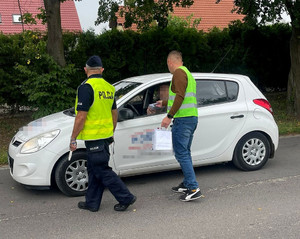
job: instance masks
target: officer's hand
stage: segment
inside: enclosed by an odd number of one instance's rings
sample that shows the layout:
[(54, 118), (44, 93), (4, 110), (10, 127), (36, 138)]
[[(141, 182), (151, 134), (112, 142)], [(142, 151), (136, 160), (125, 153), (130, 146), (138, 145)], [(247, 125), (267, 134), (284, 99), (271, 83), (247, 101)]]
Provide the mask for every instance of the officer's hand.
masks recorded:
[(70, 151), (75, 151), (77, 148), (77, 144), (76, 139), (71, 139), (70, 144), (69, 148), (70, 146)]

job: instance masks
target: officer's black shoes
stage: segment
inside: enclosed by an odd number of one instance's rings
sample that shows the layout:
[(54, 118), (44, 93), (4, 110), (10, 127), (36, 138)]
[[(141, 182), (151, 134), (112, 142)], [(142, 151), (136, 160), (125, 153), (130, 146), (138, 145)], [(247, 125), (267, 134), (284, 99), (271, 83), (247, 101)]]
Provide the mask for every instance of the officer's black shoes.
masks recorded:
[(134, 204), (137, 198), (136, 197), (135, 195), (134, 197), (130, 203), (128, 204), (120, 204), (120, 203), (115, 205), (114, 208), (115, 211), (125, 211), (130, 205)]
[[(132, 200), (129, 204), (120, 204), (120, 203), (115, 205), (114, 208), (115, 211), (125, 211), (128, 207), (134, 203), (135, 203), (136, 199), (136, 196), (134, 196)], [(95, 208), (91, 208), (86, 205), (86, 202), (80, 201), (78, 204), (78, 208), (91, 211), (92, 212), (96, 212), (99, 210)]]
[(97, 212), (98, 210), (99, 209), (93, 208), (91, 208), (86, 205), (86, 202), (80, 201), (78, 204), (78, 208), (91, 211), (92, 212)]

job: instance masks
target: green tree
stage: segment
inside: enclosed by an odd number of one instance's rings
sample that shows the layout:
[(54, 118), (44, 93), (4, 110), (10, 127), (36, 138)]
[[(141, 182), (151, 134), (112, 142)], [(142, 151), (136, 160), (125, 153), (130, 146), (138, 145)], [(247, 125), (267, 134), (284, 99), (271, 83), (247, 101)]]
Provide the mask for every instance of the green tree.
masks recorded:
[[(67, 0), (43, 0), (44, 4), (44, 8), (42, 7), (38, 9), (42, 12), (34, 16), (28, 12), (23, 13), (21, 17), (22, 24), (33, 25), (37, 24), (36, 18), (42, 20), (42, 24), (47, 24), (48, 35), (47, 46), (47, 52), (60, 66), (64, 67), (66, 64), (64, 53), (61, 24), (60, 3)], [(23, 30), (24, 32), (24, 27)]]
[(193, 28), (197, 29), (197, 28), (201, 21), (201, 18), (197, 18), (192, 21), (194, 14), (192, 14), (184, 18), (183, 17), (179, 17), (175, 15), (171, 14), (169, 14), (168, 19), (168, 27), (172, 27), (176, 28), (180, 27)]
[[(186, 7), (191, 6), (194, 2), (194, 0), (162, 0), (158, 1), (152, 0), (124, 0), (124, 7), (120, 11), (120, 15), (125, 17), (125, 28), (132, 26), (132, 24), (137, 24), (138, 29), (144, 30), (148, 30), (153, 23), (153, 21), (157, 23), (159, 27), (164, 28), (168, 25), (168, 17), (169, 13), (174, 11), (174, 7)], [(109, 21), (111, 26), (116, 26), (116, 19), (117, 21), (116, 13), (118, 12), (121, 1), (117, 0), (100, 0), (99, 3), (98, 17), (95, 23), (98, 24)]]
[[(255, 0), (251, 1), (247, 0), (233, 0), (236, 6), (234, 10), (238, 13), (246, 15), (245, 20), (250, 23), (257, 24), (264, 24), (268, 22), (273, 22), (278, 21), (282, 19), (282, 13), (287, 12), (291, 19), (292, 33), (290, 44), (290, 51), (291, 65), (288, 82), (288, 95), (287, 93), (288, 110), (290, 113), (294, 113), (299, 120), (300, 118), (300, 0)], [(218, 3), (223, 0), (217, 0), (217, 4)]]

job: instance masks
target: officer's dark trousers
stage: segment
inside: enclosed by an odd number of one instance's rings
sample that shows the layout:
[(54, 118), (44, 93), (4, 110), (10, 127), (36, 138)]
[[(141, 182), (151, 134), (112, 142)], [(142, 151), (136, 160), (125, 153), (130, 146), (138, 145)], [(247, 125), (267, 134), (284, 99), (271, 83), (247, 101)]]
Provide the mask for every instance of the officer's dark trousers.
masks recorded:
[(84, 141), (87, 149), (88, 163), (87, 167), (88, 171), (88, 187), (86, 195), (86, 204), (88, 207), (98, 209), (100, 206), (104, 189), (108, 188), (109, 190), (120, 204), (128, 204), (132, 201), (134, 196), (130, 193), (126, 186), (116, 173), (108, 166), (109, 158), (110, 158), (109, 147), (105, 140), (99, 140), (95, 141)]

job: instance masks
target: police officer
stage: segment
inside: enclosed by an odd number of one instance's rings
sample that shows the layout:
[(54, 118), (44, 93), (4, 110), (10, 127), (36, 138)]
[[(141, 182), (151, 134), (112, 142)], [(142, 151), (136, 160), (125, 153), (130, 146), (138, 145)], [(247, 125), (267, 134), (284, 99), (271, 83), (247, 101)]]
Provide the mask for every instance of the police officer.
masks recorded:
[(86, 201), (77, 203), (79, 208), (94, 212), (98, 211), (100, 206), (104, 189), (107, 187), (119, 203), (114, 206), (114, 210), (119, 211), (124, 211), (132, 204), (136, 201), (136, 197), (129, 191), (123, 182), (108, 165), (110, 156), (109, 149), (109, 145), (113, 140), (113, 135), (117, 122), (117, 110), (114, 95), (116, 89), (102, 78), (103, 67), (102, 62), (99, 56), (91, 56), (88, 60), (84, 69), (88, 79), (81, 84), (78, 89), (76, 100), (75, 110), (76, 116), (70, 143), (70, 150), (74, 151), (77, 147), (76, 139), (85, 141), (87, 152), (88, 187), (86, 195)]

